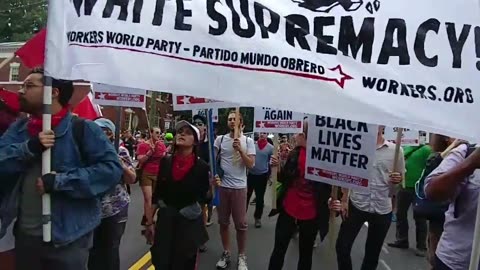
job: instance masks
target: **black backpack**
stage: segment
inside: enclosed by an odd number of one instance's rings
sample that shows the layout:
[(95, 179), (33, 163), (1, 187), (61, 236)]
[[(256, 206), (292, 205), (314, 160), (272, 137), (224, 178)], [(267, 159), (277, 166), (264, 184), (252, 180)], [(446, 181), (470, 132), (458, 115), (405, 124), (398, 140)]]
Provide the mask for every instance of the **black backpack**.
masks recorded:
[[(445, 213), (448, 209), (450, 202), (442, 202), (432, 201), (426, 198), (424, 191), (425, 180), (441, 163), (443, 159), (439, 153), (436, 153), (427, 160), (427, 163), (425, 168), (420, 179), (416, 184), (415, 191), (416, 189), (416, 196), (415, 201), (413, 207), (414, 217), (431, 221), (443, 222), (445, 217)], [(475, 151), (477, 145), (469, 144), (467, 149), (466, 158)], [(455, 218), (458, 217), (457, 208), (457, 199), (454, 203), (455, 210), (454, 213)]]

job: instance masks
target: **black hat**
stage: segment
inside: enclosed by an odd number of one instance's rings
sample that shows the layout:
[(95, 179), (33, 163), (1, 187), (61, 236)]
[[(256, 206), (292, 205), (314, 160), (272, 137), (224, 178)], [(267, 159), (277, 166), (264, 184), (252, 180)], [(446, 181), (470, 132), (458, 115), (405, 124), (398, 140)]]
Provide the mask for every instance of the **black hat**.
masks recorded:
[(202, 121), (205, 125), (207, 124), (207, 120), (203, 115), (197, 114), (198, 115), (194, 115), (193, 117), (193, 121), (194, 123), (196, 119), (197, 121), (197, 119)]

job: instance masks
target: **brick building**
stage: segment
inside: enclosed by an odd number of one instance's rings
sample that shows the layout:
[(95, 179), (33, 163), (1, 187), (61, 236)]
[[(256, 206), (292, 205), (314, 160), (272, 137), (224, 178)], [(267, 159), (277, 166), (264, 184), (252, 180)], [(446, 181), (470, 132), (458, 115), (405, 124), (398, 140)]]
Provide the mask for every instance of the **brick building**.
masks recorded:
[[(146, 112), (141, 109), (133, 108), (122, 108), (121, 113), (121, 129), (125, 130), (129, 128), (135, 129), (135, 124), (137, 123), (136, 129), (141, 130), (147, 130), (149, 121), (154, 126), (158, 126), (164, 129), (168, 128), (172, 118), (173, 110), (171, 104), (169, 95), (158, 95), (156, 102), (152, 104), (151, 99), (152, 94), (148, 92), (146, 103)], [(0, 86), (12, 91), (17, 91), (20, 87), (23, 81), (30, 71), (27, 67), (23, 66), (19, 58), (15, 58), (0, 69)], [(8, 43), (0, 43), (0, 63), (15, 54), (13, 53), (25, 43), (22, 42), (10, 42)], [(81, 94), (90, 90), (90, 82), (79, 81), (74, 83), (76, 95), (72, 98), (72, 103), (79, 103)], [(103, 116), (115, 122), (118, 114), (118, 108), (105, 106), (102, 109)], [(156, 107), (152, 110), (150, 109)]]

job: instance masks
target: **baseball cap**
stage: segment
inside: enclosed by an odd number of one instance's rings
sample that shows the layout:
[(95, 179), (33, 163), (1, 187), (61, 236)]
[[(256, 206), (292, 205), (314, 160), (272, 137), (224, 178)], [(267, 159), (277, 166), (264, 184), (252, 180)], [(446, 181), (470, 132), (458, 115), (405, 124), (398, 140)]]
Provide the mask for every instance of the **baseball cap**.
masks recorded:
[(98, 126), (102, 128), (106, 128), (115, 133), (116, 129), (115, 125), (111, 120), (104, 118), (99, 118), (94, 121)]
[(175, 126), (175, 130), (177, 131), (182, 128), (184, 127), (188, 127), (192, 129), (194, 132), (195, 137), (197, 142), (200, 141), (200, 133), (199, 129), (187, 121), (183, 120), (181, 121), (179, 121)]
[(203, 115), (197, 114), (198, 115), (194, 115), (193, 118), (193, 122), (197, 121), (195, 120), (199, 120), (201, 121), (205, 124), (207, 124), (207, 120)]

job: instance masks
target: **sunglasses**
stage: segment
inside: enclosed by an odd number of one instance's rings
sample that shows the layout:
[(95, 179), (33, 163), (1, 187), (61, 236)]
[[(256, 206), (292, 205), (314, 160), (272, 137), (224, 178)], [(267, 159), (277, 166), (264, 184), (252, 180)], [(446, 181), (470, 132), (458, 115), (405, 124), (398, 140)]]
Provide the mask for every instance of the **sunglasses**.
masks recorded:
[(194, 124), (195, 126), (202, 127), (205, 125), (203, 122), (199, 121), (195, 121)]

